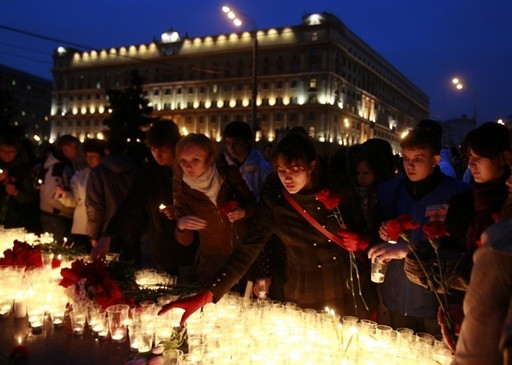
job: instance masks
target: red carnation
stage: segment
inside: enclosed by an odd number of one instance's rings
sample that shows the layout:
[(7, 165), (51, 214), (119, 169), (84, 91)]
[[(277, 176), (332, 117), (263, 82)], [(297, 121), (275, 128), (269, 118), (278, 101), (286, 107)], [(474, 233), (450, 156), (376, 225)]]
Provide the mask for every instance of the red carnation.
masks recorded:
[(438, 221), (433, 221), (424, 225), (422, 229), (427, 239), (431, 240), (435, 239), (439, 239), (444, 236), (448, 236), (451, 234), (447, 231), (447, 227), (445, 223)]
[(316, 199), (322, 203), (327, 210), (332, 210), (340, 205), (340, 197), (337, 195), (331, 192), (328, 188), (324, 188), (316, 194)]
[(417, 228), (421, 225), (417, 222), (413, 221), (411, 215), (407, 214), (403, 214), (392, 220), (389, 220), (386, 224), (386, 230), (389, 237), (391, 241), (397, 242), (400, 235), (407, 231), (409, 231)]
[(219, 208), (219, 212), (224, 215), (228, 215), (227, 214), (232, 212), (237, 209), (238, 209), (238, 204), (236, 200), (232, 200), (230, 201), (229, 201), (224, 205)]

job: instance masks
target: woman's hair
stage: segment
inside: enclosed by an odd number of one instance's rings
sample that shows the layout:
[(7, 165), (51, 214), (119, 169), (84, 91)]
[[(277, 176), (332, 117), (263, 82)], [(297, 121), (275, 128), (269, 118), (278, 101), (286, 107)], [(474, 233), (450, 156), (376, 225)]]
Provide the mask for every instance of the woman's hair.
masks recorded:
[(511, 151), (509, 135), (509, 131), (507, 127), (501, 124), (492, 122), (487, 122), (467, 133), (463, 141), (461, 147), (461, 153), (467, 156), (471, 151), (479, 156), (489, 158), (491, 159), (500, 156), (504, 151)]
[(281, 157), (288, 168), (289, 167), (298, 166), (306, 168), (310, 166), (311, 162), (316, 160), (317, 155), (315, 146), (313, 140), (309, 137), (300, 133), (293, 132), (289, 132), (277, 145), (273, 151), (271, 159), (274, 170), (277, 166), (278, 158)]
[(378, 184), (388, 180), (392, 178), (394, 173), (391, 169), (383, 155), (383, 154), (377, 151), (370, 148), (366, 145), (363, 144), (356, 152), (356, 153), (351, 164), (351, 176), (355, 181), (357, 168), (358, 163), (362, 162), (366, 162), (368, 166), (373, 172), (375, 176), (375, 182)]
[(206, 135), (202, 134), (194, 133), (190, 133), (179, 140), (176, 145), (176, 158), (178, 159), (182, 152), (185, 147), (190, 144), (197, 146), (206, 152), (207, 156), (207, 163), (211, 164), (215, 161), (216, 157), (216, 150), (214, 145), (211, 139), (209, 139)]

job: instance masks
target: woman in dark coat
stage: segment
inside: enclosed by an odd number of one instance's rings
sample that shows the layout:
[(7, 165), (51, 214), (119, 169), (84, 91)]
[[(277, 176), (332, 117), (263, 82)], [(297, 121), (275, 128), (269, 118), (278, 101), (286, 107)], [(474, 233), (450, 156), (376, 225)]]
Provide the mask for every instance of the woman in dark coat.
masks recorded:
[[(289, 133), (278, 145), (273, 157), (273, 164), (279, 178), (275, 189), (264, 195), (251, 222), (251, 230), (245, 241), (237, 249), (209, 284), (194, 297), (177, 301), (163, 307), (161, 314), (174, 307), (180, 307), (186, 310), (182, 319), (182, 324), (190, 314), (206, 303), (219, 300), (248, 269), (272, 234), (275, 233), (285, 245), (287, 258), (287, 281), (285, 285), (285, 300), (295, 302), (301, 307), (322, 310), (327, 306), (342, 315), (355, 315), (366, 318), (374, 310), (377, 303), (375, 289), (371, 282), (367, 262), (362, 262), (355, 258), (362, 249), (366, 249), (367, 243), (361, 239), (364, 222), (358, 202), (352, 189), (343, 187), (331, 179), (329, 186), (317, 176), (316, 151), (312, 139), (297, 133)], [(341, 240), (329, 238), (306, 219), (300, 211), (308, 213), (333, 236), (342, 237), (337, 233), (343, 230), (334, 214), (339, 208), (345, 232)], [(328, 186), (330, 201), (325, 205), (319, 195)], [(358, 281), (352, 262), (357, 265)], [(339, 198), (337, 204), (330, 206), (335, 201), (334, 196)], [(299, 206), (298, 210), (294, 207), (295, 203)]]

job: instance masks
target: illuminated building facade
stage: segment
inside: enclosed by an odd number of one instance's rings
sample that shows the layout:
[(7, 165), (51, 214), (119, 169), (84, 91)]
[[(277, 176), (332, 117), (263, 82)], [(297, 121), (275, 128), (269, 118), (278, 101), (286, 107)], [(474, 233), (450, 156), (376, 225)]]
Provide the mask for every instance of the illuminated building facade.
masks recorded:
[(192, 132), (203, 133), (219, 141), (222, 128), (232, 120), (251, 121), (253, 40), (256, 34), (258, 40), (257, 85), (257, 116), (259, 128), (255, 139), (273, 141), (282, 131), (295, 126), (303, 126), (316, 141), (347, 145), (364, 142), (368, 138), (378, 137), (388, 140), (396, 151), (401, 133), (429, 115), (429, 99), (424, 93), (330, 13), (304, 15), (302, 25), (194, 38), (181, 38), (178, 33), (171, 30), (162, 35), (162, 40), (144, 44), (83, 52), (64, 48), (57, 49), (54, 55), (54, 89), (52, 105), (52, 138), (64, 133), (71, 133), (83, 138), (95, 135), (103, 129), (103, 122), (108, 115), (105, 89), (127, 87), (130, 83), (130, 72), (136, 68), (143, 79), (144, 96), (151, 102), (156, 117), (175, 120), (183, 133)]

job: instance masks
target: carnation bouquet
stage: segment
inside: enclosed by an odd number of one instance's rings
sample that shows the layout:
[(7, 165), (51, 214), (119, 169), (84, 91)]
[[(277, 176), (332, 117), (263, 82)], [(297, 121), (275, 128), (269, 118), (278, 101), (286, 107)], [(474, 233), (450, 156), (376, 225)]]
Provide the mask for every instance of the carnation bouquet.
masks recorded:
[(124, 304), (127, 302), (116, 280), (112, 279), (110, 274), (103, 262), (98, 260), (89, 263), (80, 259), (74, 261), (70, 268), (63, 268), (61, 271), (62, 278), (59, 284), (68, 289), (68, 294), (74, 303), (81, 306), (86, 306), (92, 302), (100, 306), (104, 310), (108, 307), (115, 304)]
[[(347, 228), (345, 224), (341, 213), (339, 209), (339, 205), (341, 200), (339, 196), (333, 193), (328, 189), (324, 188), (317, 193), (316, 198), (319, 202), (321, 202), (327, 210), (331, 211), (332, 215), (339, 225), (342, 231), (337, 234), (341, 237), (343, 233)], [(357, 287), (358, 294), (366, 310), (370, 310), (363, 296), (361, 286), (359, 271), (354, 250), (346, 248), (349, 253), (350, 275), (350, 284), (349, 284), (353, 299), (355, 308), (357, 311), (356, 288)], [(365, 246), (357, 247), (360, 249), (364, 249), (367, 245)], [(355, 280), (358, 284), (354, 283)]]
[[(413, 257), (415, 262), (421, 271), (421, 273), (425, 280), (427, 288), (433, 292), (437, 300), (443, 315), (441, 317), (445, 323), (444, 324), (448, 331), (446, 335), (450, 337), (447, 340), (454, 343), (455, 336), (453, 322), (449, 308), (447, 295), (448, 291), (444, 277), (444, 271), (443, 264), (439, 255), (440, 239), (444, 236), (450, 235), (444, 222), (433, 221), (423, 225), (422, 230), (435, 253), (435, 265), (428, 265), (427, 267), (420, 257), (417, 246), (412, 243), (409, 236), (409, 232), (420, 227), (419, 223), (412, 220), (411, 215), (405, 214), (387, 222), (386, 225), (387, 233), (391, 240), (397, 242), (399, 238), (402, 238)], [(406, 273), (411, 270), (408, 266), (406, 258), (406, 264), (405, 269)]]

